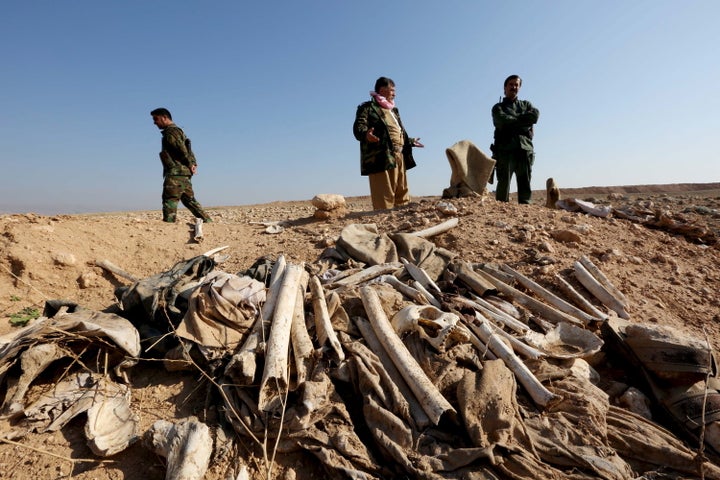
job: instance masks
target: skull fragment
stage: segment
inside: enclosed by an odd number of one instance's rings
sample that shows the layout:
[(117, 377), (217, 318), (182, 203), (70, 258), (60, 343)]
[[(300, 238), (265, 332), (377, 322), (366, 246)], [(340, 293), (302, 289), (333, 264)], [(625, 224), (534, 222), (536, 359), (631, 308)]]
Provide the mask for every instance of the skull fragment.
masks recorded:
[(396, 332), (400, 335), (410, 331), (417, 331), (421, 337), (439, 352), (443, 352), (452, 345), (469, 341), (469, 333), (459, 321), (458, 315), (452, 313), (444, 312), (436, 307), (429, 305), (410, 305), (397, 312), (393, 317), (391, 322)]

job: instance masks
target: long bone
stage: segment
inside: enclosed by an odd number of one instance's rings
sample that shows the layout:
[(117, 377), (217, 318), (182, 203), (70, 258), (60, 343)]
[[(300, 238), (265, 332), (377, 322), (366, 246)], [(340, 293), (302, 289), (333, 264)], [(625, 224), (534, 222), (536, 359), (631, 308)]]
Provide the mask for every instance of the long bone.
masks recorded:
[(413, 282), (413, 286), (425, 297), (426, 297), (430, 304), (438, 308), (441, 308), (441, 304), (439, 300), (438, 300), (425, 288), (423, 284), (416, 280)]
[(323, 288), (317, 276), (313, 276), (310, 280), (310, 286), (316, 329), (316, 334), (321, 347), (328, 343), (334, 352), (338, 362), (342, 362), (345, 357), (342, 347), (333, 328), (328, 310)]
[(546, 356), (546, 354), (532, 346), (527, 344), (521, 340), (507, 332), (506, 332), (496, 325), (491, 322), (487, 322), (492, 328), (494, 332), (499, 334), (508, 340), (514, 352), (525, 357), (525, 358), (536, 359), (542, 358)]
[(577, 260), (574, 264), (575, 275), (579, 282), (604, 305), (617, 313), (620, 318), (627, 319), (631, 318), (625, 309), (625, 306), (616, 298), (586, 269), (582, 263)]
[(586, 312), (602, 321), (607, 320), (608, 316), (597, 308), (582, 295), (569, 283), (560, 275), (556, 273), (555, 277), (558, 282), (558, 285), (569, 298), (577, 305)]
[(594, 263), (586, 256), (582, 255), (579, 259), (580, 263), (586, 268), (611, 295), (627, 309), (629, 303), (624, 294), (615, 287), (612, 283)]
[(413, 264), (404, 258), (401, 258), (402, 263), (407, 271), (411, 277), (423, 286), (426, 290), (440, 293), (441, 290), (425, 271), (424, 269)]
[(536, 299), (525, 294), (497, 279), (484, 271), (478, 272), (494, 285), (501, 292), (511, 297), (520, 304), (538, 313), (546, 319), (554, 323), (558, 323), (562, 321), (574, 324), (579, 326), (583, 326), (583, 322), (576, 318), (558, 310)]
[(587, 325), (600, 319), (587, 314), (587, 313), (562, 299), (532, 280), (506, 265), (502, 265), (501, 269), (506, 272), (511, 274), (517, 281), (527, 289), (532, 291), (550, 304), (561, 311), (580, 319)]
[(482, 297), (487, 294), (492, 294), (497, 293), (497, 289), (490, 283), (472, 269), (471, 265), (466, 262), (460, 261), (454, 261), (449, 265), (449, 269), (456, 274), (457, 278), (459, 279), (477, 294)]
[(484, 315), (486, 315), (498, 322), (503, 324), (517, 333), (522, 334), (526, 333), (529, 329), (528, 325), (525, 324), (504, 312), (498, 309), (493, 305), (485, 301), (480, 297), (475, 296), (473, 300), (460, 296), (454, 296), (452, 300), (479, 311)]
[(378, 338), (396, 366), (403, 376), (430, 420), (434, 425), (438, 425), (443, 415), (447, 413), (451, 420), (456, 420), (457, 412), (427, 376), (394, 330), (383, 309), (377, 293), (369, 285), (360, 289), (362, 301), (371, 324)]
[(488, 324), (487, 320), (477, 313), (476, 316), (477, 321), (469, 324), (477, 327), (476, 332), (480, 338), (513, 372), (520, 383), (530, 395), (536, 404), (542, 407), (548, 407), (562, 400), (561, 396), (554, 394), (545, 388), (542, 384), (532, 373), (528, 368), (512, 350)]
[(453, 228), (458, 225), (459, 219), (455, 217), (432, 227), (427, 228), (419, 231), (413, 232), (410, 234), (423, 238), (428, 238), (445, 232)]
[(430, 420), (414, 394), (391, 358), (391, 352), (387, 352), (380, 341), (369, 321), (360, 317), (354, 317), (353, 319), (361, 334), (365, 340), (367, 345), (378, 357), (389, 377), (397, 387), (409, 405), (409, 411), (416, 424), (420, 429), (424, 429), (430, 425)]
[(266, 331), (265, 326), (272, 318), (287, 264), (284, 256), (280, 255), (272, 268), (268, 293), (260, 315), (256, 320), (249, 335), (240, 349), (232, 358), (226, 367), (225, 373), (233, 379), (238, 385), (249, 385), (253, 383), (257, 369), (256, 357), (258, 348), (266, 339)]
[(384, 275), (378, 278), (379, 281), (387, 283), (393, 287), (402, 294), (420, 304), (429, 304), (429, 300), (418, 290), (402, 282), (396, 277), (392, 275)]
[(291, 338), (293, 357), (295, 366), (297, 387), (303, 384), (307, 379), (311, 367), (314, 348), (313, 344), (305, 323), (304, 294), (307, 288), (309, 277), (308, 271), (303, 271), (299, 283), (291, 329)]
[(371, 266), (354, 274), (331, 283), (327, 286), (330, 288), (334, 288), (342, 286), (361, 284), (362, 283), (373, 279), (382, 275), (392, 273), (403, 267), (402, 263), (394, 262)]
[(286, 269), (280, 289), (267, 343), (265, 365), (260, 385), (258, 405), (262, 411), (271, 412), (279, 412), (282, 408), (282, 395), (288, 387), (288, 357), (292, 320), (294, 312), (295, 304), (302, 273), (304, 269), (301, 265), (289, 264)]

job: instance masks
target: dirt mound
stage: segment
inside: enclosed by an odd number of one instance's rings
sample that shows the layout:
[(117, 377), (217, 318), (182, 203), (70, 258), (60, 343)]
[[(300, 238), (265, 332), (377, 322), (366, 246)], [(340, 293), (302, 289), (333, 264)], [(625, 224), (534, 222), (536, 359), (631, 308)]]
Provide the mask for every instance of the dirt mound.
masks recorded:
[[(487, 198), (444, 200), (455, 207), (459, 225), (432, 239), (436, 246), (456, 253), (469, 263), (503, 263), (542, 284), (553, 285), (555, 275), (569, 271), (579, 256), (591, 258), (627, 298), (633, 322), (673, 326), (710, 341), (714, 350), (720, 346), (720, 248), (711, 239), (720, 235), (720, 183), (560, 189), (562, 197), (590, 198), (599, 205), (633, 208), (633, 216), (599, 216), (544, 208), (544, 192), (536, 192), (534, 205), (504, 204)], [(218, 246), (227, 246), (223, 271), (245, 272), (258, 258), (284, 256), (289, 262), (313, 264), (335, 242), (343, 228), (351, 224), (373, 224), (384, 233), (419, 231), (447, 220), (438, 197), (416, 198), (409, 206), (389, 211), (371, 212), (368, 197), (347, 198), (348, 213), (344, 218), (319, 220), (313, 216), (315, 209), (309, 202), (275, 202), (270, 204), (210, 209), (215, 223), (204, 225), (203, 241), (194, 241), (194, 223), (186, 211), (181, 211), (175, 224), (162, 223), (158, 211), (84, 215), (41, 216), (32, 214), (0, 216), (0, 335), (15, 330), (9, 321), (41, 307), (47, 299), (67, 299), (92, 310), (103, 310), (117, 303), (114, 290), (130, 282), (97, 266), (98, 261), (108, 261), (137, 278), (146, 278)], [(142, 478), (163, 479), (166, 470), (158, 458), (137, 443), (106, 461), (94, 460), (82, 434), (82, 425), (71, 424), (61, 431), (24, 437), (22, 444), (0, 443), (0, 469), (3, 478), (57, 478), (70, 475), (78, 479)], [(158, 419), (170, 420), (205, 413), (206, 387), (199, 388), (197, 373), (167, 373), (159, 362), (145, 361), (132, 378), (133, 406), (140, 414), (140, 430), (145, 431)], [(321, 478), (322, 474), (293, 455), (278, 456), (279, 471), (302, 478)], [(226, 465), (215, 464), (205, 479), (226, 479)], [(710, 234), (698, 237), (698, 230)]]

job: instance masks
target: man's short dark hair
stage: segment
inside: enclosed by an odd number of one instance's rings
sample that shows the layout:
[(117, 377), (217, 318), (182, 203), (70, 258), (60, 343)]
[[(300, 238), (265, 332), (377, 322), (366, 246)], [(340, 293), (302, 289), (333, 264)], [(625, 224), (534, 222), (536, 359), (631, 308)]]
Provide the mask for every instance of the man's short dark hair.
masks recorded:
[(157, 108), (151, 111), (151, 116), (164, 116), (171, 120), (172, 120), (172, 116), (168, 109), (164, 108)]
[(374, 91), (378, 93), (381, 88), (391, 86), (395, 86), (395, 84), (393, 80), (387, 77), (380, 77), (376, 80), (375, 84)]
[(520, 76), (515, 74), (514, 74), (507, 77), (504, 82), (504, 87), (506, 87), (509, 82), (513, 80), (517, 79), (520, 81), (520, 85), (522, 85), (522, 80)]

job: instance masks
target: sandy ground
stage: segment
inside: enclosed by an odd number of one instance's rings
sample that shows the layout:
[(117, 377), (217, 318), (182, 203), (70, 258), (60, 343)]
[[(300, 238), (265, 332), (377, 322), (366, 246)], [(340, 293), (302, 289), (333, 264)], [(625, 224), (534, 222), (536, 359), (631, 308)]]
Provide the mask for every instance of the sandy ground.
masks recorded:
[[(371, 212), (367, 197), (347, 198), (349, 214), (335, 220), (317, 220), (311, 202), (279, 202), (270, 204), (210, 209), (215, 223), (204, 225), (204, 239), (199, 243), (193, 240), (193, 221), (186, 210), (182, 210), (177, 224), (162, 223), (159, 211), (78, 215), (40, 216), (32, 214), (0, 215), (0, 335), (13, 331), (9, 318), (26, 308), (42, 308), (46, 299), (69, 299), (89, 309), (102, 310), (115, 304), (114, 288), (129, 282), (98, 267), (95, 261), (107, 260), (140, 279), (166, 270), (176, 262), (224, 245), (229, 258), (220, 268), (235, 273), (246, 270), (258, 257), (284, 255), (290, 263), (314, 263), (348, 223), (373, 223), (384, 233), (415, 231), (443, 222), (448, 217), (437, 208), (440, 197), (415, 198), (409, 206), (389, 211)], [(536, 192), (533, 205), (502, 204), (488, 198), (456, 199), (449, 201), (456, 207), (460, 225), (432, 239), (437, 245), (455, 252), (466, 261), (505, 263), (545, 285), (553, 286), (554, 274), (568, 271), (581, 255), (587, 255), (628, 298), (633, 321), (671, 325), (710, 340), (714, 348), (720, 347), (720, 246), (662, 228), (652, 228), (613, 216), (605, 218), (544, 208), (544, 192)], [(164, 460), (146, 450), (139, 442), (108, 460), (98, 461), (86, 445), (80, 421), (58, 432), (30, 435), (17, 444), (0, 443), (0, 478), (161, 479), (165, 476)], [(617, 187), (598, 187), (563, 192), (563, 197), (573, 197), (615, 207), (630, 205), (668, 215), (675, 221), (720, 235), (720, 184)], [(198, 389), (198, 375), (165, 372), (157, 363), (143, 362), (132, 379), (133, 402), (141, 418), (141, 429), (147, 429), (156, 419), (172, 419), (199, 412), (207, 392)], [(321, 478), (310, 466), (294, 464), (294, 458), (278, 459), (284, 478), (314, 478)], [(205, 478), (226, 479), (226, 467), (217, 462)], [(568, 242), (556, 240), (558, 230), (579, 232), (579, 241)], [(267, 224), (280, 221), (284, 228), (280, 233), (266, 233)]]

